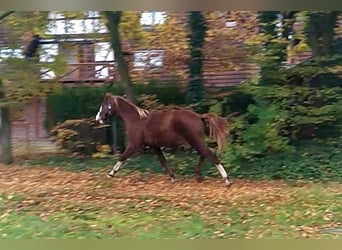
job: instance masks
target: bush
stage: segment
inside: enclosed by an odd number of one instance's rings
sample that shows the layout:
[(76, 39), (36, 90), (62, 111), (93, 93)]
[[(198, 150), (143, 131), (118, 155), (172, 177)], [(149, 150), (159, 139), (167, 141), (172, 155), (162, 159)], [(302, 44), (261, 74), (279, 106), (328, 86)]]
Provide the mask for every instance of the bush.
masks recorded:
[[(250, 166), (253, 160), (271, 172), (279, 171), (283, 174), (276, 173), (282, 176), (288, 171), (300, 172), (304, 163), (305, 169), (303, 174), (307, 174), (311, 160), (298, 162), (298, 168), (294, 165), (290, 169), (285, 162), (279, 161), (282, 165), (275, 164), (279, 159), (263, 163), (264, 159), (270, 159), (274, 156), (287, 155), (293, 155), (295, 151), (304, 140), (312, 141), (338, 138), (341, 134), (342, 112), (341, 78), (335, 73), (338, 61), (342, 63), (342, 59), (333, 57), (329, 59), (323, 58), (301, 64), (292, 68), (279, 71), (279, 81), (275, 84), (268, 83), (266, 86), (258, 81), (247, 81), (236, 88), (233, 92), (238, 93), (249, 101), (233, 116), (229, 118), (230, 134), (225, 148), (220, 157), (227, 163), (238, 168), (242, 165)], [(218, 101), (212, 101), (212, 105), (209, 109), (224, 113), (223, 107), (229, 103), (227, 110), (233, 110), (229, 108), (234, 102), (228, 103), (228, 96)], [(253, 100), (248, 100), (249, 96)], [(272, 165), (273, 169), (269, 169)]]
[(265, 179), (279, 179), (292, 181), (293, 180), (308, 180), (333, 181), (342, 182), (342, 171), (341, 164), (342, 158), (340, 153), (341, 151), (341, 137), (336, 139), (322, 140), (304, 141), (299, 144), (294, 151), (287, 152), (283, 152), (259, 158), (252, 158), (248, 160), (239, 159), (235, 161), (234, 168), (231, 169), (232, 176), (242, 178)]
[(62, 149), (68, 153), (74, 153), (88, 156), (93, 154), (99, 151), (104, 151), (102, 145), (107, 145), (107, 138), (108, 128), (105, 126), (98, 127), (93, 119), (79, 119), (77, 120), (68, 120), (64, 122), (57, 125), (51, 132), (52, 136), (52, 140), (56, 143), (59, 148)]
[[(103, 94), (107, 92), (119, 95), (123, 95), (123, 91), (121, 87), (116, 85), (108, 86), (94, 87), (84, 86), (71, 88), (67, 87), (62, 88), (61, 91), (51, 95), (47, 98), (47, 111), (46, 126), (49, 130), (59, 122), (63, 122), (68, 119), (78, 119), (94, 117), (98, 109), (103, 97)], [(168, 105), (173, 104), (180, 105), (185, 103), (185, 96), (181, 89), (179, 84), (158, 85), (154, 83), (144, 85), (140, 84), (134, 84), (134, 92), (137, 96), (144, 95), (155, 95), (161, 104)], [(142, 103), (138, 103), (139, 106)]]

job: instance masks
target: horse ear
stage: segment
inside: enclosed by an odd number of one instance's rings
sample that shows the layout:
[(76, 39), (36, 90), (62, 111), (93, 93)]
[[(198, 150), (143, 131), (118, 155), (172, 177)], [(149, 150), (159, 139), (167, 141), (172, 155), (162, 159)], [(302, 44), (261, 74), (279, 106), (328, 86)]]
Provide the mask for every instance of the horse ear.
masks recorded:
[(107, 93), (104, 94), (104, 99), (106, 99), (110, 97), (111, 95), (111, 94), (107, 92)]

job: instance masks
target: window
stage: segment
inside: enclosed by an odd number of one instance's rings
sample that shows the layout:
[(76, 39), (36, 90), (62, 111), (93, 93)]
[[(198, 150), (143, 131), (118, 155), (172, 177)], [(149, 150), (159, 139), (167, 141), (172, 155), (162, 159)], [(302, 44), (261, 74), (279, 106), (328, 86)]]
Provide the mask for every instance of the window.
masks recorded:
[(66, 25), (65, 20), (53, 20), (48, 23), (47, 28), (46, 34), (52, 35), (56, 35), (65, 34), (66, 32)]
[(48, 80), (54, 79), (56, 76), (53, 70), (52, 70), (48, 68), (41, 68), (40, 71), (41, 75), (41, 79)]
[(66, 26), (65, 24), (66, 32), (66, 33), (71, 34), (81, 34), (86, 32), (86, 30), (84, 20), (66, 20)]
[(55, 12), (50, 12), (48, 16), (49, 22), (47, 28), (46, 34), (52, 35), (73, 34), (78, 34), (101, 33), (106, 33), (108, 32), (107, 28), (104, 23), (101, 22), (99, 13), (96, 11), (89, 11), (84, 13), (84, 18), (78, 19), (69, 19), (65, 18), (63, 14)]
[(95, 66), (96, 76), (96, 78), (100, 78), (101, 79), (110, 77), (111, 72), (110, 71), (111, 67), (113, 67), (113, 64), (109, 64), (109, 63), (114, 61), (114, 52), (109, 42), (99, 42), (95, 44), (95, 61), (98, 62), (108, 62), (108, 65), (103, 65)]
[(64, 17), (65, 16), (61, 13), (55, 11), (51, 11), (50, 13), (49, 11), (48, 18), (49, 19), (63, 19)]
[(140, 24), (146, 27), (150, 27), (159, 24), (164, 24), (165, 22), (166, 17), (166, 13), (164, 12), (148, 11), (141, 13)]
[(95, 61), (114, 61), (114, 53), (109, 42), (100, 42), (95, 44)]
[[(39, 58), (40, 62), (46, 63), (50, 63), (55, 61), (55, 56), (57, 56), (58, 55), (59, 47), (57, 43), (52, 43), (50, 44), (41, 44), (40, 47)], [(40, 71), (41, 73), (41, 79), (54, 79), (56, 76), (53, 70), (47, 67), (41, 67)]]
[[(92, 23), (91, 25), (92, 25), (93, 30), (92, 32), (98, 33), (107, 33), (109, 32), (105, 24), (100, 21), (100, 19), (93, 19), (92, 21), (91, 19)], [(89, 19), (85, 20), (85, 21), (89, 21), (87, 20)], [(91, 32), (87, 32), (87, 33), (91, 33)]]
[(100, 16), (100, 15), (99, 11), (86, 11), (85, 13), (84, 11), (84, 16), (88, 18), (99, 18)]
[(40, 62), (53, 62), (56, 55), (57, 57), (58, 53), (58, 44), (56, 43), (53, 43), (49, 44), (41, 44), (40, 47), (39, 55), (40, 59)]
[(4, 60), (2, 59), (13, 58), (24, 58), (23, 54), (21, 49), (2, 48), (0, 48), (0, 61)]
[(162, 50), (139, 50), (141, 51), (136, 51), (134, 54), (134, 67), (137, 68), (161, 68), (163, 65), (163, 57), (164, 51)]

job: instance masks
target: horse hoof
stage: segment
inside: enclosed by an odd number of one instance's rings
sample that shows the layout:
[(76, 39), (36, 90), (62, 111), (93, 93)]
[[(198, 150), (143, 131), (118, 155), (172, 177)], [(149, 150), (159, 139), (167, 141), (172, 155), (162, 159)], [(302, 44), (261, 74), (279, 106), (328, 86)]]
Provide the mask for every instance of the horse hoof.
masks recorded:
[(171, 183), (175, 183), (175, 181), (176, 181), (174, 177), (171, 177), (170, 179)]
[(108, 179), (109, 178), (113, 178), (114, 176), (115, 175), (108, 173), (110, 174), (107, 174)]
[(196, 180), (198, 183), (202, 183), (204, 179), (202, 178), (196, 178)]
[(232, 185), (233, 184), (226, 179), (225, 181), (225, 185), (227, 189), (231, 189), (230, 188)]

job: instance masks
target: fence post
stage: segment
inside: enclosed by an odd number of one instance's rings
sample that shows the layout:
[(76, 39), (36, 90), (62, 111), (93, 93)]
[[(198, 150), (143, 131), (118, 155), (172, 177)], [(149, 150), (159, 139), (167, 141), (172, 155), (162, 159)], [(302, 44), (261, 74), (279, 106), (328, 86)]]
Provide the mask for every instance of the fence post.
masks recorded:
[(112, 120), (112, 137), (113, 135), (112, 140), (113, 140), (112, 144), (112, 147), (113, 153), (117, 153), (116, 152), (118, 149), (118, 133), (117, 118), (114, 116)]
[(25, 144), (26, 154), (30, 155), (31, 149), (30, 151), (31, 147), (31, 140), (30, 136), (29, 125), (28, 123), (24, 123), (25, 133), (25, 138), (26, 142)]

